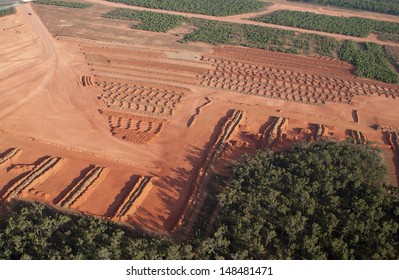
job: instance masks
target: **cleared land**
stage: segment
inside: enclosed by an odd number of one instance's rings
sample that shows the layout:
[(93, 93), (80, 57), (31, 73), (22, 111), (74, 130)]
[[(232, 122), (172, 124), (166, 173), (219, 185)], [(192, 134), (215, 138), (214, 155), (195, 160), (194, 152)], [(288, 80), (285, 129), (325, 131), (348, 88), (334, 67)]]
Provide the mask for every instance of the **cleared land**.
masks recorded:
[(399, 131), (398, 117), (399, 86), (355, 77), (351, 64), (331, 58), (318, 56), (311, 57), (233, 46), (212, 46), (201, 43), (179, 44), (191, 26), (182, 26), (164, 33), (133, 30), (125, 20), (104, 19), (100, 16), (113, 8), (98, 5), (85, 9), (38, 5), (17, 7), (17, 14), (0, 19), (0, 40), (5, 43), (0, 52), (0, 194), (3, 199), (20, 198), (34, 200), (160, 232), (177, 232), (182, 225), (191, 225), (188, 218), (197, 215), (192, 206), (201, 205), (206, 197), (204, 187), (212, 174), (229, 175), (228, 166), (246, 153), (253, 154), (260, 148), (285, 149), (297, 142), (324, 139), (343, 140), (350, 137), (359, 143), (370, 141), (382, 148), (390, 173), (390, 181), (396, 185), (398, 172), (396, 138)]

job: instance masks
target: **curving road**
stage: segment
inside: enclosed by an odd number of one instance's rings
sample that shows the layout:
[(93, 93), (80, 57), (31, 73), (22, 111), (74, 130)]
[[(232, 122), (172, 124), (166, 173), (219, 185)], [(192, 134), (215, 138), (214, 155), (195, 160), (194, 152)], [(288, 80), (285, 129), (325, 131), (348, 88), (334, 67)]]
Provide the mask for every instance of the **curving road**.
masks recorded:
[[(288, 5), (276, 4), (277, 8), (273, 6), (266, 11), (255, 13), (244, 14), (225, 17), (219, 17), (206, 15), (187, 13), (172, 11), (156, 9), (147, 8), (135, 6), (127, 5), (126, 4), (110, 2), (102, 0), (86, 0), (86, 2), (90, 2), (96, 4), (117, 8), (125, 8), (142, 11), (149, 11), (168, 14), (175, 15), (180, 15), (192, 18), (197, 18), (218, 21), (222, 22), (246, 24), (252, 25), (269, 27), (298, 32), (316, 34), (335, 38), (338, 40), (351, 40), (359, 42), (371, 42), (383, 45), (387, 45), (397, 47), (399, 47), (399, 43), (389, 42), (378, 40), (375, 36), (371, 35), (366, 38), (362, 38), (330, 33), (318, 31), (309, 30), (298, 28), (279, 25), (259, 22), (252, 21), (247, 19), (252, 17), (270, 12), (271, 8), (273, 12), (274, 11), (282, 9), (287, 9), (289, 6), (291, 9), (300, 10), (305, 8), (297, 6), (299, 7), (292, 8), (294, 6)], [(346, 15), (353, 15), (353, 13), (347, 12)], [(369, 16), (368, 18), (376, 19), (377, 16), (373, 17)], [(325, 14), (331, 14), (334, 12), (329, 12)], [(356, 15), (360, 17), (366, 17), (361, 15)], [(383, 20), (381, 17), (379, 20)]]

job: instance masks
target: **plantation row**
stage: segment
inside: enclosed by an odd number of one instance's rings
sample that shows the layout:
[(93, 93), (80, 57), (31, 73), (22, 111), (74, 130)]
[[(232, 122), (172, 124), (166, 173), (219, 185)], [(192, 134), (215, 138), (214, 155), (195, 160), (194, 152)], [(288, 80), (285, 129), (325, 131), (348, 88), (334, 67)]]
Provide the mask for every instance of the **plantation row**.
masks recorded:
[(269, 4), (253, 0), (108, 0), (108, 1), (149, 8), (175, 11), (208, 15), (219, 16), (225, 16), (246, 13), (253, 12), (264, 8)]
[(399, 34), (399, 23), (380, 21), (356, 17), (342, 17), (325, 15), (308, 12), (291, 11), (287, 10), (280, 10), (282, 11), (277, 11), (270, 14), (262, 15), (254, 18), (251, 20), (262, 22), (288, 26), (301, 28), (310, 30), (314, 30), (332, 33), (360, 37), (366, 37), (375, 32), (386, 34)]
[(181, 25), (185, 19), (185, 17), (181, 16), (150, 12), (146, 11), (137, 11), (129, 9), (124, 9), (120, 8), (105, 14), (104, 17), (114, 19), (133, 20), (137, 20), (141, 22), (133, 27), (137, 29), (150, 31), (157, 32), (166, 32), (177, 27)]
[(1, 17), (13, 14), (15, 13), (15, 9), (11, 7), (12, 8), (3, 9), (5, 10), (0, 10), (0, 17)]
[(141, 21), (132, 28), (156, 32), (166, 32), (177, 27), (181, 26), (184, 22), (195, 26), (196, 30), (184, 37), (183, 42), (193, 42), (198, 41), (218, 45), (222, 44), (239, 45), (288, 53), (301, 54), (306, 54), (317, 53), (321, 55), (333, 56), (338, 50), (339, 44), (335, 39), (324, 36), (300, 33), (273, 28), (242, 24), (229, 23), (200, 19), (188, 18), (180, 16), (157, 13), (145, 11), (134, 11), (130, 9), (117, 9), (103, 15), (105, 18), (132, 20)]
[(399, 15), (399, 0), (290, 0), (288, 1), (302, 2), (320, 5), (327, 6), (333, 6), (337, 7), (353, 9), (369, 11), (395, 15)]
[(36, 4), (47, 5), (51, 5), (64, 7), (73, 8), (78, 8), (83, 9), (87, 8), (92, 7), (92, 4), (79, 2), (69, 2), (58, 0), (36, 0), (35, 2)]
[(399, 83), (399, 75), (394, 70), (386, 54), (381, 46), (373, 43), (365, 43), (361, 49), (359, 45), (352, 41), (345, 41), (342, 45), (339, 55), (340, 55), (340, 58), (356, 66), (356, 75), (362, 77), (370, 78), (378, 80), (389, 83)]
[(116, 83), (109, 83), (105, 82), (101, 83), (97, 82), (96, 85), (102, 89), (103, 93), (99, 97), (106, 105), (106, 106), (112, 110), (123, 111), (148, 115), (163, 116), (169, 117), (173, 115), (176, 109), (176, 107), (180, 102), (183, 96), (183, 93), (179, 92), (170, 91), (147, 87), (137, 87), (133, 85), (129, 85)]

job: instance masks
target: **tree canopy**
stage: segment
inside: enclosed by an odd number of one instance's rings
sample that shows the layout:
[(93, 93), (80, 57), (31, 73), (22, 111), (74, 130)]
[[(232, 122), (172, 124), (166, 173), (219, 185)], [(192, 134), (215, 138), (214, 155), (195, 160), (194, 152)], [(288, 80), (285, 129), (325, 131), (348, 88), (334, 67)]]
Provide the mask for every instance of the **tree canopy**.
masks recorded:
[(288, 151), (275, 153), (269, 150), (263, 151), (235, 165), (233, 169), (233, 176), (226, 186), (218, 181), (213, 182), (224, 188), (218, 197), (221, 209), (212, 233), (207, 237), (197, 235), (191, 239), (181, 242), (164, 237), (145, 234), (103, 219), (73, 214), (62, 213), (40, 203), (14, 201), (0, 212), (0, 259), (281, 259), (399, 259), (399, 204), (398, 189), (385, 184), (387, 172), (379, 150), (365, 145), (357, 145), (349, 143), (317, 142), (299, 145)]
[(395, 259), (399, 257), (398, 241), (399, 215), (399, 200), (397, 194), (392, 194), (392, 189), (384, 184), (386, 177), (386, 168), (383, 163), (379, 151), (368, 146), (345, 143), (320, 142), (312, 144), (303, 144), (288, 152), (275, 153), (268, 151), (261, 152), (234, 167), (234, 178), (220, 197), (222, 210), (217, 223), (216, 232), (218, 240), (225, 240), (222, 248), (214, 248), (215, 257), (239, 259)]

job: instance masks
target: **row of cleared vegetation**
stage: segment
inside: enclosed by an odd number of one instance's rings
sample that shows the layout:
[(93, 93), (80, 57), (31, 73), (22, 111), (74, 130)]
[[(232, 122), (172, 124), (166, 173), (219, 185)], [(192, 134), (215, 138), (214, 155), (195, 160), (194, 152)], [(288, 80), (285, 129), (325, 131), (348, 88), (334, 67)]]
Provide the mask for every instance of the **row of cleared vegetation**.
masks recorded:
[(225, 16), (246, 13), (257, 11), (269, 5), (268, 3), (252, 0), (109, 0), (107, 1), (122, 3), (135, 6), (139, 6), (149, 8), (167, 10), (199, 14), (218, 16)]
[(36, 0), (35, 2), (36, 4), (47, 5), (59, 6), (63, 7), (74, 8), (78, 8), (83, 9), (87, 8), (92, 7), (92, 4), (88, 3), (78, 2), (72, 2), (57, 0)]
[(5, 10), (0, 10), (0, 17), (1, 17), (13, 14), (16, 12), (14, 8), (12, 6), (11, 8), (3, 9)]
[[(357, 145), (346, 142), (316, 142), (303, 144), (284, 152), (263, 151), (235, 165), (230, 180), (212, 180), (209, 205), (206, 209), (210, 217), (217, 213), (216, 222), (204, 216), (199, 220), (191, 239), (181, 242), (159, 237), (146, 235), (104, 220), (58, 212), (41, 204), (15, 201), (5, 205), (0, 218), (0, 258), (7, 259), (290, 259), (399, 259), (399, 200), (397, 188), (385, 184), (387, 172), (379, 150), (366, 145)], [(214, 212), (216, 206), (221, 210)]]
[(327, 6), (332, 6), (351, 9), (369, 11), (395, 15), (399, 15), (399, 0), (288, 0), (290, 1), (301, 2), (320, 5)]
[(313, 30), (346, 35), (360, 37), (367, 37), (372, 33), (381, 34), (383, 39), (388, 39), (392, 36), (399, 34), (399, 23), (380, 21), (357, 17), (344, 17), (332, 16), (307, 12), (292, 11), (286, 10), (280, 10), (282, 11), (277, 11), (270, 14), (262, 15), (254, 18), (251, 20), (262, 22)]

